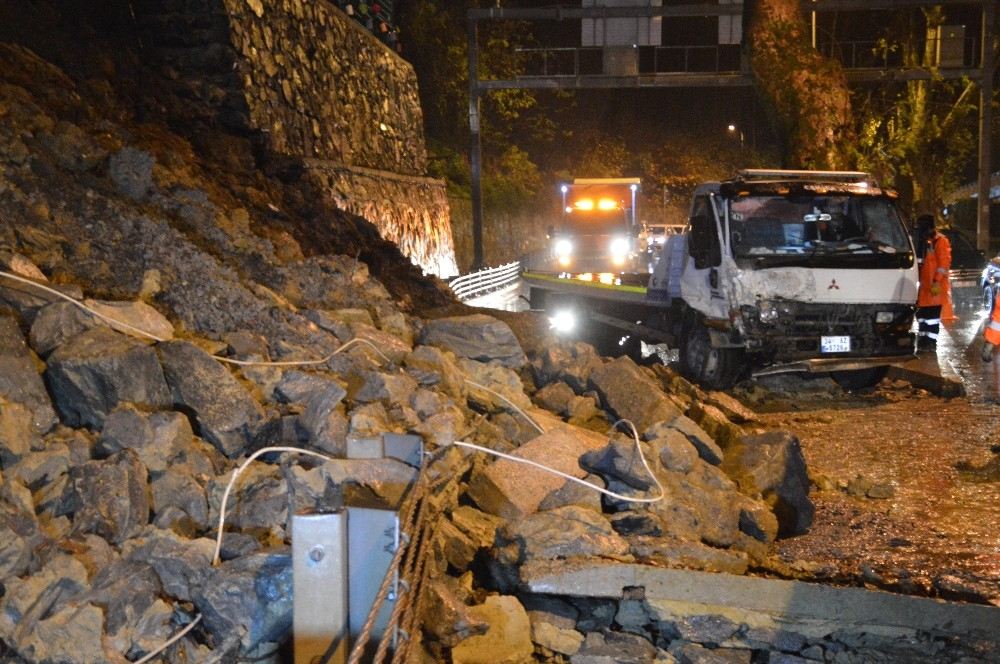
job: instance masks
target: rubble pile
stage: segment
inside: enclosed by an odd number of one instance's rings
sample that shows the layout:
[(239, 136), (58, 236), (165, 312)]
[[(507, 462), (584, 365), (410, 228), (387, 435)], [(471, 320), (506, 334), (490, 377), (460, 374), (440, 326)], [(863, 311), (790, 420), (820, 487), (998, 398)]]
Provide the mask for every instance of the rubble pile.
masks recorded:
[[(162, 127), (137, 126), (93, 110), (67, 76), (23, 48), (0, 45), (0, 122), (0, 417), (0, 657), (5, 661), (78, 663), (134, 661), (157, 650), (181, 629), (199, 622), (166, 651), (167, 662), (275, 661), (289, 642), (292, 617), (291, 515), (355, 505), (398, 509), (420, 470), (401, 460), (346, 458), (351, 442), (393, 433), (418, 435), (449, 481), (436, 507), (420, 639), (429, 660), (471, 662), (789, 661), (868, 654), (873, 642), (760, 628), (645, 600), (637, 589), (623, 598), (545, 595), (530, 585), (545, 570), (584, 562), (681, 568), (738, 574), (781, 566), (768, 555), (775, 537), (803, 532), (813, 519), (805, 466), (794, 435), (753, 429), (754, 415), (725, 394), (703, 392), (667, 369), (600, 357), (586, 344), (553, 345), (529, 354), (506, 324), (486, 315), (419, 315), (449, 301), (440, 284), (385, 267), (400, 256), (383, 250), (375, 279), (357, 253), (338, 253), (328, 227), (344, 222), (343, 236), (368, 243), (363, 222), (336, 216), (309, 236), (279, 205), (305, 196), (303, 190), (213, 172), (183, 139)], [(248, 465), (229, 497), (218, 565), (213, 562), (223, 498), (236, 469), (252, 454), (273, 446), (293, 446), (311, 454), (271, 453)], [(540, 464), (565, 476), (459, 446), (473, 444)]]

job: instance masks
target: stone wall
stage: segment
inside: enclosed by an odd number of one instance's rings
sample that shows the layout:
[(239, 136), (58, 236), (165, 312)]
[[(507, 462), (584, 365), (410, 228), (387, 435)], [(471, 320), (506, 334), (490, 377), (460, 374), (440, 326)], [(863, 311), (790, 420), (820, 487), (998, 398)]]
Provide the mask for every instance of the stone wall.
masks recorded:
[[(546, 230), (558, 215), (557, 209), (548, 210), (542, 209), (517, 212), (505, 212), (487, 208), (484, 212), (483, 245), (484, 262), (488, 266), (495, 266), (519, 260), (526, 255), (547, 248)], [(452, 233), (459, 270), (464, 274), (471, 270), (474, 255), (472, 232), (472, 209), (470, 199), (448, 196)]]
[(449, 218), (449, 202), (441, 181), (431, 178), (401, 175), (364, 168), (338, 166), (328, 161), (318, 160), (306, 160), (306, 174), (324, 190), (337, 207), (363, 217), (376, 224), (383, 236), (396, 244), (406, 256), (429, 272), (442, 276), (451, 276), (458, 273)]
[(267, 152), (310, 162), (320, 181), (330, 184), (330, 196), (341, 207), (368, 218), (386, 239), (399, 242), (402, 252), (427, 271), (446, 276), (441, 270), (455, 264), (444, 181), (425, 178), (426, 154), (416, 77), (411, 65), (380, 43), (372, 34), (325, 0), (146, 0), (136, 5), (151, 57), (159, 61), (165, 75), (198, 102), (190, 107), (171, 109), (174, 115), (188, 120), (206, 115), (235, 131), (259, 135)]

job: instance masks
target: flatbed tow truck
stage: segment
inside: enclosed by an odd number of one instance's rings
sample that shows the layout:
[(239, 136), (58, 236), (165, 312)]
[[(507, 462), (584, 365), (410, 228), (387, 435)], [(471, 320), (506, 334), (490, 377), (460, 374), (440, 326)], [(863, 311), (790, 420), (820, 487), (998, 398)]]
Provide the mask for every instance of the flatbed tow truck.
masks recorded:
[(521, 277), (531, 290), (531, 306), (561, 316), (575, 309), (576, 317), (626, 332), (637, 339), (678, 348), (682, 373), (709, 388), (726, 388), (745, 376), (789, 372), (828, 372), (845, 387), (858, 388), (879, 382), (891, 365), (912, 358), (915, 340), (911, 332), (917, 289), (917, 269), (913, 247), (895, 202), (896, 193), (878, 186), (868, 174), (859, 172), (743, 170), (727, 181), (701, 184), (695, 191), (686, 232), (670, 236), (645, 286), (630, 284), (613, 274), (568, 274), (527, 268)]

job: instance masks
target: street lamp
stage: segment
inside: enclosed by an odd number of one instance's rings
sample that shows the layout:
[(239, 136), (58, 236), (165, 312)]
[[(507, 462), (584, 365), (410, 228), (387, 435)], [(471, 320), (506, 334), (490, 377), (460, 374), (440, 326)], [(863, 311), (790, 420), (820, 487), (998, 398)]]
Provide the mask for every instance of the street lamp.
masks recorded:
[(734, 135), (738, 132), (740, 143), (741, 150), (744, 146), (744, 135), (743, 131), (736, 126), (737, 125), (730, 123), (727, 128), (730, 133)]

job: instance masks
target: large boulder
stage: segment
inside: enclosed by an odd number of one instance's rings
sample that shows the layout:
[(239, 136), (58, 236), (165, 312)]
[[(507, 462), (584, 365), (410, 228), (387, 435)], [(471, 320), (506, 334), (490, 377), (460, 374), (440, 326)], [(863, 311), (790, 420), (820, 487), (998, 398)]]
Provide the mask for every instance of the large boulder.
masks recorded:
[(171, 403), (170, 393), (155, 352), (151, 347), (140, 341), (120, 334), (104, 327), (97, 327), (76, 336), (50, 355), (46, 377), (61, 416), (68, 425), (101, 428), (105, 419), (119, 403), (128, 402), (155, 410), (169, 407)]
[(680, 411), (654, 381), (646, 375), (638, 365), (625, 355), (593, 369), (590, 373), (590, 383), (600, 396), (605, 405), (619, 418), (630, 420), (638, 431), (642, 431), (654, 424), (666, 420), (672, 420), (681, 415)]
[(105, 460), (88, 462), (71, 470), (72, 485), (76, 509), (73, 526), (81, 532), (97, 534), (114, 544), (119, 544), (139, 533), (148, 522), (150, 509), (147, 487), (147, 471), (133, 450), (125, 450)]
[(264, 417), (261, 407), (231, 373), (207, 353), (189, 342), (173, 341), (158, 345), (164, 374), (174, 403), (179, 409), (192, 414), (199, 434), (228, 456), (233, 457), (240, 455), (253, 439)]
[(104, 426), (95, 446), (95, 452), (101, 456), (109, 456), (125, 449), (133, 449), (150, 472), (161, 473), (167, 470), (172, 459), (190, 445), (193, 439), (193, 433), (188, 419), (180, 413), (163, 411), (150, 414), (139, 410), (130, 404), (124, 404), (111, 413), (105, 421)]
[[(510, 519), (518, 519), (535, 512), (547, 497), (563, 488), (569, 480), (537, 468), (507, 459), (499, 459), (479, 472), (469, 482), (468, 496), (485, 512)], [(580, 467), (579, 458), (586, 452), (603, 447), (607, 440), (598, 434), (565, 425), (540, 435), (515, 450), (514, 456), (539, 463), (577, 478), (584, 478), (588, 472)]]
[(279, 552), (263, 552), (240, 557), (208, 570), (195, 592), (193, 602), (202, 615), (205, 627), (219, 643), (231, 643), (234, 637), (239, 640), (240, 650), (246, 654), (261, 644), (282, 642), (287, 637), (292, 625), (293, 582), (291, 557), (286, 549)]
[(41, 356), (46, 356), (56, 348), (75, 336), (98, 325), (98, 319), (75, 304), (63, 300), (49, 304), (38, 311), (32, 323), (29, 334), (29, 340), (32, 348)]
[(483, 604), (467, 609), (472, 619), (489, 625), (488, 631), (484, 634), (471, 636), (457, 644), (452, 650), (451, 661), (455, 664), (518, 664), (531, 660), (534, 648), (530, 636), (530, 624), (526, 610), (514, 596), (489, 596)]
[(722, 468), (734, 480), (741, 491), (752, 497), (759, 496), (772, 508), (778, 520), (778, 536), (784, 537), (802, 534), (808, 531), (812, 524), (815, 508), (809, 497), (809, 480), (805, 460), (797, 437), (787, 432), (775, 431), (757, 435), (743, 436), (736, 445), (729, 448)]
[(475, 314), (466, 316), (444, 318), (428, 321), (420, 337), (420, 342), (427, 345), (440, 347), (453, 352), (456, 356), (483, 362), (498, 361), (508, 368), (518, 368), (526, 365), (527, 359), (517, 339), (509, 327), (505, 323), (485, 314)]
[(534, 560), (563, 559), (578, 556), (625, 559), (629, 551), (629, 543), (614, 531), (610, 522), (604, 515), (589, 509), (577, 506), (567, 506), (534, 514), (509, 524), (500, 530), (497, 537), (498, 559), (502, 564), (514, 566)]
[(16, 321), (12, 317), (0, 316), (0, 397), (12, 404), (20, 404), (30, 416), (29, 421), (34, 433), (43, 434), (48, 431), (58, 422), (47, 392)]

